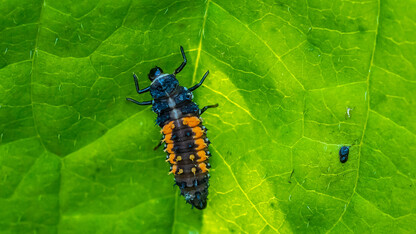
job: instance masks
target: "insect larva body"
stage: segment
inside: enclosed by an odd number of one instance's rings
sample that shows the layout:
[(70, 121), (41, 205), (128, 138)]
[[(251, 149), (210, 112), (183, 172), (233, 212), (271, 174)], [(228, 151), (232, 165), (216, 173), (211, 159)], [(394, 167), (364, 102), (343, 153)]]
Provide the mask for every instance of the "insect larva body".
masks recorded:
[(209, 159), (211, 155), (208, 149), (210, 142), (206, 136), (207, 129), (203, 125), (200, 115), (209, 108), (217, 107), (218, 105), (205, 106), (204, 108), (200, 109), (197, 104), (193, 102), (193, 96), (192, 92), (202, 84), (209, 72), (207, 71), (199, 83), (189, 89), (180, 85), (175, 75), (180, 72), (186, 64), (186, 57), (182, 46), (181, 50), (184, 61), (175, 71), (173, 74), (165, 74), (161, 68), (157, 67), (150, 70), (148, 77), (152, 82), (150, 86), (144, 89), (140, 90), (138, 86), (138, 78), (133, 74), (138, 94), (150, 91), (153, 101), (141, 102), (128, 98), (126, 99), (140, 105), (148, 105), (152, 104), (152, 109), (158, 116), (156, 122), (162, 129), (163, 138), (162, 140), (165, 144), (164, 150), (167, 154), (166, 161), (171, 164), (170, 174), (174, 174), (175, 178), (175, 183), (180, 187), (181, 193), (185, 198), (186, 202), (199, 209), (203, 209), (207, 206), (207, 201), (209, 182)]

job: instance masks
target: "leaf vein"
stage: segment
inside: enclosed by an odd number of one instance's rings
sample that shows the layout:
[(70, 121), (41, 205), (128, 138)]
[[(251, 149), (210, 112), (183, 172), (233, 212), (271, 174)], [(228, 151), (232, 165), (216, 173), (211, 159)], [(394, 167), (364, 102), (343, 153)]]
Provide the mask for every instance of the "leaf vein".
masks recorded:
[(306, 90), (304, 86), (296, 77), (288, 68), (281, 58), (271, 47), (268, 43), (255, 32), (244, 23), (236, 17), (222, 7), (216, 3), (212, 1), (212, 3), (216, 5), (219, 8), (226, 12), (231, 16), (238, 22), (242, 25), (250, 32), (260, 41), (268, 48), (277, 59), (278, 61), (282, 63), (282, 64), (288, 72), (302, 88), (304, 90)]
[(251, 200), (248, 195), (243, 189), (237, 179), (230, 166), (225, 160), (224, 158), (217, 149), (212, 146), (212, 147), (220, 157), (229, 170), (233, 178), (237, 185), (237, 186), (249, 202), (254, 209), (258, 214), (263, 221), (271, 227), (274, 231), (279, 232), (278, 229), (270, 224), (261, 213), (254, 204)]
[(362, 145), (364, 137), (368, 122), (370, 109), (370, 93), (369, 95), (370, 87), (370, 81), (369, 83), (371, 72), (371, 68), (373, 65), (374, 59), (377, 43), (379, 31), (381, 26), (379, 22), (381, 9), (381, 0), (378, 0), (378, 10), (376, 18), (377, 25), (376, 26), (376, 30), (374, 38), (374, 45), (372, 50), (367, 77), (366, 81), (367, 85), (367, 113), (365, 123), (363, 129), (362, 136), (359, 145), (360, 148), (358, 156), (358, 162), (356, 179), (352, 194), (343, 212), (340, 216), (338, 220), (334, 224), (326, 233), (329, 233), (342, 219), (345, 214), (347, 209), (348, 209), (352, 199), (356, 191), (358, 184), (359, 175), (361, 160)]

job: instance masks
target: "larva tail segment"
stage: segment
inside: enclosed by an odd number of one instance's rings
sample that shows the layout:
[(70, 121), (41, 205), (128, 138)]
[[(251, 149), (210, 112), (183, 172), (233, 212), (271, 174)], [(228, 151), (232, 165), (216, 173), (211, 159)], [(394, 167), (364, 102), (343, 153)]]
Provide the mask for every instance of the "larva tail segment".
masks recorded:
[(185, 198), (188, 203), (199, 209), (205, 208), (208, 194), (209, 181), (209, 170), (210, 166), (208, 161), (211, 154), (208, 150), (209, 141), (206, 137), (206, 129), (202, 124), (202, 120), (196, 116), (190, 116), (169, 122), (163, 127), (164, 139), (166, 143), (165, 150), (168, 154), (166, 161), (171, 164), (171, 169), (169, 174), (174, 174), (176, 183), (181, 188), (181, 193)]

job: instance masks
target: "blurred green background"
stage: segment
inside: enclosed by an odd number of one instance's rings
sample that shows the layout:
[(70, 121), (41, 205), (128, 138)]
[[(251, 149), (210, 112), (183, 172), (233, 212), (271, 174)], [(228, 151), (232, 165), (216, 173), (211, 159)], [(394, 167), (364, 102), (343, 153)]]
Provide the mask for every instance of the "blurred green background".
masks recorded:
[[(0, 233), (232, 233), (348, 233), (400, 233), (413, 232), (416, 221), (415, 181), (416, 161), (416, 19), (416, 2), (409, 0), (325, 0), (169, 1), (94, 0), (84, 1), (0, 0)], [(178, 76), (182, 85), (190, 87), (209, 69), (210, 74), (202, 87), (193, 93), (199, 106), (220, 103), (218, 108), (209, 110), (203, 115), (211, 142), (212, 164), (208, 207), (202, 211), (190, 208), (173, 185), (173, 176), (167, 176), (169, 168), (162, 150), (152, 151), (161, 136), (150, 108), (127, 103), (124, 98), (131, 97), (141, 101), (150, 100), (149, 94), (137, 96), (131, 72), (137, 73), (141, 88), (149, 86), (148, 71), (157, 64), (170, 74), (181, 63), (180, 44), (185, 48), (189, 63)], [(351, 145), (349, 159), (344, 165), (339, 162), (338, 151), (342, 145)]]

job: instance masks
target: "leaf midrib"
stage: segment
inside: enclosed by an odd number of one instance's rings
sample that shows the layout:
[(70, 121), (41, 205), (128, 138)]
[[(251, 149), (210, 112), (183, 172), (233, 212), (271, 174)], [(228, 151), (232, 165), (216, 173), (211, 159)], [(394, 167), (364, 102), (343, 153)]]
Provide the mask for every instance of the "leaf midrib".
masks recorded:
[(377, 24), (374, 39), (374, 44), (370, 60), (367, 77), (366, 81), (367, 85), (367, 111), (366, 118), (364, 124), (362, 135), (359, 145), (360, 149), (359, 150), (358, 157), (357, 162), (358, 160), (357, 172), (355, 184), (349, 200), (338, 220), (334, 224), (326, 233), (328, 233), (334, 229), (335, 227), (342, 219), (350, 205), (353, 198), (356, 193), (358, 194), (356, 191), (358, 183), (359, 175), (361, 160), (361, 154), (363, 145), (363, 141), (368, 122), (370, 109), (370, 93), (369, 82), (374, 60), (374, 57), (377, 45), (378, 38), (379, 36), (380, 24), (381, 0), (378, 0), (378, 10), (376, 20)]

